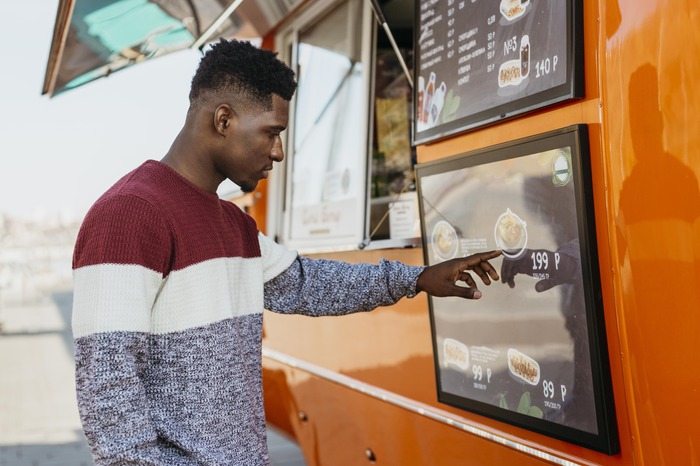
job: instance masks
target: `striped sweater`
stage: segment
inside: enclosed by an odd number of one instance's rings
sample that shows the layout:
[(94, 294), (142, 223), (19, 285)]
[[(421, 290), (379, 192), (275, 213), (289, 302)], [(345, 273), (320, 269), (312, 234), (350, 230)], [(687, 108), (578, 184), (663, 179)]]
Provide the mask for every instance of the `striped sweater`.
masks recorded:
[(76, 386), (81, 420), (97, 465), (269, 465), (262, 393), (261, 357), (263, 309), (316, 316), (337, 315), (370, 310), (416, 294), (416, 279), (423, 269), (383, 260), (378, 265), (304, 259), (260, 234), (253, 220), (234, 205), (204, 191), (161, 162), (148, 161), (113, 185), (94, 205), (85, 218), (76, 243), (73, 262), (74, 276), (73, 332), (76, 350)]

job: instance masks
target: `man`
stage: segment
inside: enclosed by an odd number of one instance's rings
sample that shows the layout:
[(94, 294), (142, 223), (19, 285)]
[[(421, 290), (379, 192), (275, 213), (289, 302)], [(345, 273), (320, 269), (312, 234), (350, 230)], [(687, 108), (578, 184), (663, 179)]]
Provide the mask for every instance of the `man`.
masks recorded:
[(149, 160), (119, 181), (96, 202), (83, 222), (74, 253), (74, 326), (78, 403), (82, 422), (97, 465), (265, 465), (269, 463), (262, 395), (261, 358), (262, 308), (284, 313), (299, 313), (313, 316), (336, 315), (370, 310), (424, 290), (437, 296), (481, 297), (468, 270), (475, 271), (486, 285), (499, 277), (488, 261), (500, 252), (483, 253), (424, 269), (382, 260), (379, 265), (345, 263), (300, 257), (259, 233), (253, 220), (234, 205), (217, 198), (216, 189), (226, 177), (250, 192), (283, 156), (280, 134), (287, 126), (288, 103), (296, 88), (293, 72), (272, 53), (238, 41), (220, 41), (205, 54), (192, 81), (189, 110), (183, 128), (162, 161)]

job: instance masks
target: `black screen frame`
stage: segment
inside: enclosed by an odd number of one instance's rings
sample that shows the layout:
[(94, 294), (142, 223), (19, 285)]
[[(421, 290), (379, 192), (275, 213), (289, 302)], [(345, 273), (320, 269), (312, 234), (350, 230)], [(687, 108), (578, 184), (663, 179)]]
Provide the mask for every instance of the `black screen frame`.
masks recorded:
[[(499, 123), (536, 110), (570, 100), (579, 99), (585, 97), (583, 30), (583, 0), (566, 0), (567, 31), (566, 36), (567, 64), (566, 79), (565, 83), (513, 101), (475, 113), (467, 115), (453, 121), (435, 126), (419, 133), (417, 126), (418, 85), (413, 85), (412, 128), (413, 145), (418, 145), (433, 142), (455, 134), (471, 131), (483, 127)], [(414, 46), (415, 56), (413, 66), (413, 76), (419, 76), (421, 63), (419, 50), (420, 22), (420, 14), (421, 4), (427, 0), (417, 0), (415, 5), (414, 24)]]
[(610, 455), (620, 453), (606, 335), (598, 259), (587, 125), (575, 125), (569, 127), (422, 164), (416, 165), (416, 175), (424, 259), (426, 264), (430, 265), (428, 235), (423, 198), (422, 179), (427, 176), (528, 155), (557, 148), (570, 146), (581, 255), (582, 277), (585, 293), (586, 314), (598, 434), (594, 434), (542, 419), (536, 418), (443, 391), (441, 385), (440, 365), (438, 359), (438, 342), (435, 325), (434, 300), (441, 298), (428, 297), (436, 381), (439, 402), (561, 440)]

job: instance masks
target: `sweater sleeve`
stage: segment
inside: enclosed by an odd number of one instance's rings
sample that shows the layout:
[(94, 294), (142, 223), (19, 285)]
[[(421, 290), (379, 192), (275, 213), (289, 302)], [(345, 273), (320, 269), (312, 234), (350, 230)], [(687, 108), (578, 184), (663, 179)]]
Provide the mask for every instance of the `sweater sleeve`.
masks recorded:
[(408, 266), (399, 262), (382, 259), (379, 264), (353, 264), (322, 259), (314, 260), (298, 256), (287, 269), (265, 284), (265, 307), (274, 312), (304, 314), (312, 316), (339, 315), (371, 310), (377, 307), (394, 304), (403, 297), (412, 297), (416, 295), (416, 284), (418, 277), (425, 267), (419, 266)]
[(77, 400), (81, 419), (96, 465), (163, 465), (157, 445), (157, 435), (149, 410), (145, 383), (149, 346), (150, 312), (162, 283), (168, 262), (170, 243), (168, 231), (153, 208), (142, 199), (131, 197), (122, 197), (97, 203), (84, 219), (74, 253), (74, 297), (72, 321), (75, 344)]

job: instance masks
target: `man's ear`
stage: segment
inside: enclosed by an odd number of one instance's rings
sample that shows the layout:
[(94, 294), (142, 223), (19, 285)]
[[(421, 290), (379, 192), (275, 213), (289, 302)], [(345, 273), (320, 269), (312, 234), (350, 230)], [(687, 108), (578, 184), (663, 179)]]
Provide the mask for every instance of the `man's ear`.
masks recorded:
[(216, 132), (223, 136), (225, 136), (235, 117), (235, 113), (231, 107), (227, 104), (220, 104), (216, 109), (214, 115), (214, 127)]

